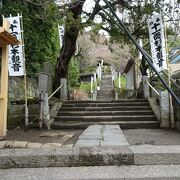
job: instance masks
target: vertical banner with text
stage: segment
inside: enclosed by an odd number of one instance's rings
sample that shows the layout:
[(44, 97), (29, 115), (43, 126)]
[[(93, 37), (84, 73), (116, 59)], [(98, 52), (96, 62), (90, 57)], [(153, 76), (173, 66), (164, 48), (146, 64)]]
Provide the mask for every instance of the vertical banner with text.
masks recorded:
[[(20, 45), (10, 45), (9, 48), (9, 76), (23, 76), (24, 74), (24, 66), (23, 49), (22, 44), (18, 44)], [(20, 21), (20, 17), (18, 16), (14, 17), (11, 17), (7, 18), (10, 24), (9, 31), (9, 33), (13, 35), (15, 37), (21, 42), (22, 42), (21, 29)]]
[(60, 50), (62, 48), (64, 36), (64, 27), (65, 26), (61, 25), (62, 26), (58, 25), (59, 38), (60, 44)]
[(154, 14), (148, 21), (149, 32), (150, 40), (151, 50), (153, 62), (153, 64), (158, 71), (159, 72), (165, 70), (163, 69), (167, 69), (166, 54), (165, 42), (163, 26), (162, 19), (160, 14)]
[(148, 22), (149, 32), (151, 48), (152, 57), (153, 61), (153, 64), (158, 71), (159, 72), (165, 70), (163, 69), (167, 69), (166, 54), (165, 41), (164, 37), (164, 33), (162, 19), (160, 14), (155, 14), (150, 18)]

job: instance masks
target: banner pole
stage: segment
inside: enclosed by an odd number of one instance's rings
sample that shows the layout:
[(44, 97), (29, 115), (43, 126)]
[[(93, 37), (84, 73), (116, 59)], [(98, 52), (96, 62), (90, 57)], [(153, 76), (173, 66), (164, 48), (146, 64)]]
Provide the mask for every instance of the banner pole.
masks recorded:
[(27, 88), (27, 77), (26, 68), (25, 64), (26, 66), (25, 60), (26, 62), (25, 55), (25, 51), (24, 36), (23, 23), (22, 18), (22, 14), (19, 16), (19, 14), (17, 15), (20, 17), (21, 31), (22, 39), (23, 55), (24, 72), (24, 86), (25, 102), (25, 128), (27, 131), (29, 122), (28, 113), (29, 115), (28, 110), (28, 100), (27, 95), (28, 97)]
[[(165, 40), (166, 54), (166, 58), (168, 73), (168, 84), (171, 89), (171, 79), (170, 64), (169, 66), (170, 62), (169, 64), (168, 50), (167, 35), (167, 31), (166, 27), (167, 29), (166, 25), (165, 20), (163, 17), (164, 24), (164, 28)], [(169, 94), (169, 106), (170, 116), (170, 120), (171, 128), (174, 128), (174, 111), (172, 103), (172, 97), (170, 93)]]

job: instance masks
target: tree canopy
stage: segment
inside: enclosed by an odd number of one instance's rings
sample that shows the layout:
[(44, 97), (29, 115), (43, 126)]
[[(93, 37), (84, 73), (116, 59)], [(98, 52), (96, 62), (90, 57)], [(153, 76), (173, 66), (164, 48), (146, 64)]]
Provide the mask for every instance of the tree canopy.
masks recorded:
[[(122, 43), (130, 43), (126, 35), (116, 26), (116, 21), (108, 9), (107, 5), (101, 0), (95, 0), (91, 11), (87, 11), (83, 7), (88, 0), (23, 0), (25, 1), (17, 0), (3, 0), (3, 5), (0, 9), (0, 13), (6, 17), (11, 13), (14, 17), (18, 13), (23, 13), (23, 18), (25, 38), (25, 45), (28, 75), (33, 75), (40, 70), (44, 62), (49, 61), (56, 64), (56, 75), (55, 77), (58, 84), (61, 77), (68, 77), (68, 67), (76, 48), (76, 43), (79, 33), (85, 28), (90, 27), (92, 32), (97, 33), (101, 30), (105, 31), (110, 35), (110, 40)], [(113, 0), (109, 1), (122, 20), (136, 39), (141, 38), (148, 44), (147, 18), (151, 15), (153, 11), (161, 12), (168, 23), (169, 27), (168, 31), (176, 37), (179, 32), (179, 0), (170, 0), (166, 1), (160, 0)], [(59, 44), (57, 28), (58, 22), (64, 25), (65, 29), (63, 43), (63, 45), (59, 53)], [(96, 21), (98, 17), (101, 21)]]
[(25, 48), (26, 62), (27, 69), (28, 75), (33, 76), (41, 70), (43, 63), (48, 61), (55, 64), (58, 52), (59, 46), (58, 48), (59, 42), (58, 38), (57, 25), (58, 19), (56, 15), (58, 11), (57, 6), (53, 1), (49, 3), (42, 5), (35, 4), (31, 2), (27, 1), (15, 0), (2, 0), (3, 5), (0, 10), (0, 14), (6, 16), (4, 17), (9, 17), (10, 13), (13, 16), (17, 16), (18, 13), (22, 13), (23, 19)]

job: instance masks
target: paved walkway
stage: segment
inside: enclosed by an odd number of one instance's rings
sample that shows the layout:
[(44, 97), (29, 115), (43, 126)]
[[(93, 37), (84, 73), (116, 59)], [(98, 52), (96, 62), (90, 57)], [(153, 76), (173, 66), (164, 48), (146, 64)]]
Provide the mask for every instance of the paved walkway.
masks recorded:
[(81, 167), (70, 167), (52, 168), (54, 167), (46, 168), (22, 168), (6, 170), (7, 169), (1, 170), (0, 169), (0, 173), (1, 179), (6, 180), (66, 180), (64, 179), (71, 180), (108, 180), (112, 179), (117, 180), (179, 180), (180, 176), (180, 165), (174, 165), (170, 166), (164, 165), (157, 165), (159, 166), (153, 165), (147, 165), (143, 166), (109, 166)]
[(98, 146), (102, 147), (111, 146), (124, 146), (129, 145), (122, 131), (118, 125), (94, 125), (90, 126), (80, 135), (76, 144), (74, 145), (77, 147), (91, 147)]

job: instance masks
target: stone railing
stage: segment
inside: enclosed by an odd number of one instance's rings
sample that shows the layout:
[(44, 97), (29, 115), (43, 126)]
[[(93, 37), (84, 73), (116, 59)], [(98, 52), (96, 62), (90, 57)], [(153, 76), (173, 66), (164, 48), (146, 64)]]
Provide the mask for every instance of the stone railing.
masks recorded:
[(150, 84), (148, 76), (143, 76), (143, 89), (145, 100), (146, 98), (149, 102), (157, 118), (160, 122), (160, 127), (163, 128), (174, 128), (174, 119), (173, 108), (171, 104), (171, 100), (169, 94), (167, 90), (158, 90)]

